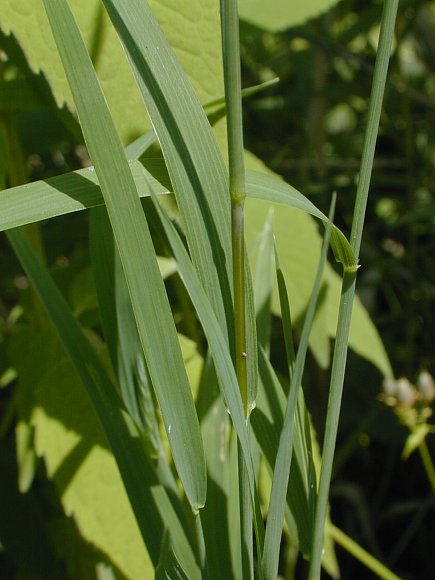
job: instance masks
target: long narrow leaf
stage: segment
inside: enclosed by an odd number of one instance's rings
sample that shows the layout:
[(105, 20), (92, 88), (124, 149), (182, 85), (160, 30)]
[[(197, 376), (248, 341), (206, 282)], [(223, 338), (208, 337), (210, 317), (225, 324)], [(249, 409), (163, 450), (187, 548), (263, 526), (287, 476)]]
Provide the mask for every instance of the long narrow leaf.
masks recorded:
[[(0, 192), (0, 231), (100, 205), (104, 203), (95, 170), (91, 167), (53, 178), (7, 189)], [(327, 224), (328, 218), (303, 195), (291, 186), (276, 178), (262, 173), (246, 171), (248, 197), (263, 199), (297, 208), (310, 214)], [(160, 159), (148, 159), (141, 161), (133, 160), (129, 163), (139, 197), (168, 193), (173, 190), (160, 182), (168, 181), (167, 170)], [(331, 236), (331, 246), (337, 259), (347, 268), (351, 269), (355, 267), (355, 260), (348, 241), (339, 229), (334, 226)]]
[[(251, 423), (256, 439), (264, 457), (267, 462), (272, 479), (280, 435), (283, 427), (283, 423), (286, 406), (286, 397), (281, 384), (264, 350), (259, 348), (259, 369), (260, 377), (257, 410), (252, 414)], [(293, 459), (291, 464), (290, 483), (287, 493), (287, 503), (286, 520), (292, 542), (299, 547), (304, 556), (309, 556), (309, 547), (312, 530), (309, 505), (309, 492), (306, 475), (308, 463), (304, 451), (304, 430), (297, 422), (294, 437)], [(304, 407), (303, 396), (300, 403)]]
[[(90, 208), (99, 206), (105, 203), (94, 167), (90, 167), (44, 180), (9, 188), (0, 192), (0, 231), (1, 231)], [(157, 180), (139, 161), (131, 161), (130, 167), (139, 197), (149, 196), (151, 192), (158, 194), (168, 193), (168, 188), (162, 185), (157, 179), (164, 179), (165, 168), (160, 162), (156, 167)], [(147, 159), (146, 164), (154, 172), (154, 163)]]
[[(340, 412), (349, 337), (356, 283), (356, 273), (345, 272), (343, 279), (330, 383), (330, 389), (323, 447), (318, 497), (316, 507), (312, 554), (308, 577), (312, 580), (317, 579), (320, 575), (324, 530), (328, 499)], [(399, 0), (385, 0), (382, 15), (378, 50), (375, 65), (361, 165), (354, 210), (351, 237), (352, 250), (358, 259), (364, 223), (380, 119), (390, 57), (393, 44), (395, 25)]]
[[(265, 578), (271, 580), (277, 578), (278, 568), (280, 540), (283, 526), (287, 492), (293, 448), (293, 437), (294, 419), (300, 384), (302, 377), (308, 345), (309, 336), (314, 316), (330, 239), (335, 201), (334, 197), (331, 208), (328, 227), (326, 231), (321, 255), (305, 319), (290, 386), (288, 401), (275, 464), (269, 511), (266, 530), (263, 569)], [(286, 339), (286, 346), (289, 368), (293, 362), (293, 349)], [(283, 316), (283, 325), (291, 325), (290, 321), (287, 316)], [(281, 310), (285, 313), (288, 309), (288, 304)], [(280, 299), (286, 299), (281, 293)]]
[(154, 405), (149, 378), (143, 354), (125, 279), (105, 208), (101, 207), (91, 210), (90, 229), (90, 246), (92, 263), (100, 311), (101, 322), (124, 403), (126, 407), (138, 426), (154, 463), (155, 471), (160, 483), (166, 487), (173, 495), (178, 496), (178, 488), (163, 451)]
[(257, 556), (260, 562), (263, 547), (264, 531), (257, 491), (254, 471), (250, 449), (250, 445), (242, 401), (234, 369), (226, 341), (212, 308), (185, 248), (175, 228), (157, 202), (154, 203), (159, 213), (164, 228), (177, 262), (180, 274), (188, 291), (204, 330), (213, 358), (222, 394), (228, 408), (242, 448), (248, 477), (254, 516), (254, 525), (256, 534), (258, 551)]
[(229, 535), (230, 524), (227, 504), (230, 500), (229, 489), (230, 471), (229, 442), (227, 437), (229, 422), (229, 416), (221, 397), (215, 368), (209, 352), (205, 363), (197, 400), (197, 407), (200, 420), (206, 454), (208, 475), (207, 494), (207, 501), (201, 515), (206, 548), (207, 567), (212, 572), (211, 576), (217, 578), (238, 578), (237, 574), (233, 574)]
[[(251, 197), (288, 205), (302, 210), (321, 220), (327, 228), (328, 223), (328, 218), (311, 202), (302, 194), (294, 188), (282, 180), (274, 176), (257, 172), (251, 171), (246, 174), (247, 181), (246, 185), (248, 196)], [(358, 267), (354, 254), (349, 243), (343, 233), (334, 225), (331, 234), (331, 244), (336, 260), (342, 264), (345, 271), (355, 272)]]
[(120, 37), (132, 64), (136, 79), (161, 146), (173, 185), (193, 260), (222, 328), (232, 328), (230, 208), (227, 171), (209, 123), (199, 100), (146, 1), (138, 0), (103, 0), (112, 22)]
[(273, 213), (270, 211), (260, 236), (255, 272), (254, 283), (254, 290), (257, 332), (259, 345), (267, 351), (269, 350), (269, 346), (271, 330), (271, 305), (274, 280), (274, 272), (275, 268), (274, 259), (274, 244), (272, 224), (273, 224)]
[(39, 263), (24, 234), (19, 230), (14, 230), (8, 233), (8, 237), (19, 259), (42, 301), (86, 389), (110, 443), (137, 521), (152, 561), (156, 566), (159, 559), (160, 546), (165, 526), (171, 529), (174, 549), (180, 559), (194, 577), (199, 578), (199, 572), (188, 540), (165, 490), (157, 481), (153, 469), (144, 452), (139, 436), (131, 419), (123, 409), (122, 403), (98, 358), (83, 333), (65, 300), (55, 285), (47, 269)]
[(169, 304), (157, 262), (145, 217), (140, 204), (132, 175), (126, 157), (82, 38), (66, 0), (56, 1), (44, 0), (44, 4), (75, 103), (87, 146), (97, 174), (108, 212), (129, 288), (133, 308), (142, 345), (172, 450), (174, 461), (192, 507), (197, 509), (204, 505), (206, 493), (206, 470), (199, 424)]

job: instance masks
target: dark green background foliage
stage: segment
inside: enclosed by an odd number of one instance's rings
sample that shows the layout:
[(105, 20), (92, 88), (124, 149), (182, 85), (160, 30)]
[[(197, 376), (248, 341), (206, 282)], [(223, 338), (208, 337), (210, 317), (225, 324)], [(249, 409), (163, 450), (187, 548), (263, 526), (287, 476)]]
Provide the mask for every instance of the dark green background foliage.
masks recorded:
[[(434, 195), (435, 131), (435, 13), (432, 2), (403, 0), (399, 9), (396, 43), (386, 94), (360, 260), (358, 291), (384, 341), (395, 376), (406, 376), (413, 382), (423, 368), (435, 376), (435, 200)], [(279, 75), (279, 85), (244, 100), (245, 146), (327, 213), (332, 190), (338, 193), (335, 223), (345, 232), (349, 231), (372, 77), (381, 2), (344, 0), (324, 15), (301, 26), (276, 33), (267, 32), (245, 22), (241, 26), (243, 87), (252, 86)], [(369, 363), (350, 352), (348, 363), (331, 499), (333, 522), (402, 577), (418, 580), (433, 578), (433, 546), (434, 500), (419, 457), (415, 451), (406, 461), (400, 458), (408, 431), (400, 425), (392, 410), (378, 400), (383, 378)], [(47, 480), (42, 461), (38, 462), (31, 492), (20, 496), (13, 487), (16, 479), (14, 430), (15, 424), (13, 385), (0, 389), (0, 578), (46, 577), (47, 562), (53, 562), (52, 578), (86, 578), (97, 561), (104, 568), (106, 557), (85, 544), (71, 520), (65, 518), (53, 485)], [(25, 170), (31, 181), (80, 168), (88, 161), (76, 120), (67, 109), (57, 110), (45, 77), (32, 74), (17, 41), (0, 33), (0, 70), (3, 79), (16, 76), (13, 111), (7, 104), (7, 93), (0, 93), (0, 109), (4, 138), (18, 130)], [(80, 287), (89, 288), (88, 215), (83, 213), (47, 221), (41, 229), (47, 262), (81, 322), (100, 335), (96, 298), (90, 289), (84, 305)], [(20, 324), (38, 326), (36, 300), (4, 235), (0, 237), (1, 266), (0, 291), (0, 376), (10, 367), (22, 339)], [(304, 389), (318, 435), (322, 439), (329, 371), (319, 368), (311, 355), (304, 378)], [(183, 322), (187, 298), (181, 285), (172, 278), (167, 286), (180, 332), (191, 336), (198, 330)], [(337, 547), (342, 578), (369, 578), (371, 573)], [(274, 363), (284, 374), (286, 365), (280, 326), (276, 320), (272, 333)], [(65, 567), (75, 549), (80, 550), (85, 571)], [(27, 556), (31, 572), (20, 564), (20, 549), (34, 546)], [(12, 322), (19, 306), (25, 312), (17, 325)], [(4, 505), (13, 505), (17, 518)], [(300, 561), (297, 578), (306, 565)]]

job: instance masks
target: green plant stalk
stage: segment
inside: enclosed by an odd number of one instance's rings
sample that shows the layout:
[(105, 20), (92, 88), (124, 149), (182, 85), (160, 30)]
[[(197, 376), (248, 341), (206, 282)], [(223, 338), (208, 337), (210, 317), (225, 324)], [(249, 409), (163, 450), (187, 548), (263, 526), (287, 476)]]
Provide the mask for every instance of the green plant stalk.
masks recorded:
[(245, 301), (245, 266), (244, 221), (244, 201), (246, 196), (241, 97), (240, 58), (238, 18), (237, 0), (221, 0), (222, 39), (228, 140), (229, 174), (229, 187), (231, 203), (234, 307), (235, 337), (235, 368), (246, 416), (248, 415), (247, 402), (246, 326), (245, 319), (246, 306)]
[(435, 469), (425, 439), (419, 444), (418, 448), (423, 465), (432, 489), (433, 493), (435, 493)]
[[(339, 418), (350, 328), (356, 281), (356, 272), (345, 272), (343, 278), (335, 345), (331, 376), (330, 391), (326, 422), (318, 496), (315, 515), (312, 550), (309, 571), (309, 580), (317, 580), (320, 575), (324, 530)], [(362, 158), (351, 233), (351, 246), (357, 260), (359, 254), (372, 169), (388, 67), (394, 34), (394, 29), (398, 6), (398, 0), (386, 0), (384, 5), (378, 50), (376, 61)]]
[(392, 572), (378, 560), (370, 554), (341, 530), (332, 524), (329, 529), (331, 535), (336, 543), (337, 543), (349, 553), (351, 554), (359, 561), (383, 580), (399, 580), (398, 576)]
[[(227, 117), (229, 171), (229, 189), (231, 201), (231, 225), (233, 268), (235, 346), (234, 350), (236, 374), (241, 395), (245, 415), (248, 419), (248, 394), (246, 322), (244, 214), (244, 203), (246, 195), (242, 118), (240, 64), (239, 22), (237, 0), (221, 0), (221, 18), (226, 110)], [(238, 461), (239, 495), (243, 578), (253, 578), (252, 508), (250, 504), (249, 484), (239, 442), (238, 447)]]

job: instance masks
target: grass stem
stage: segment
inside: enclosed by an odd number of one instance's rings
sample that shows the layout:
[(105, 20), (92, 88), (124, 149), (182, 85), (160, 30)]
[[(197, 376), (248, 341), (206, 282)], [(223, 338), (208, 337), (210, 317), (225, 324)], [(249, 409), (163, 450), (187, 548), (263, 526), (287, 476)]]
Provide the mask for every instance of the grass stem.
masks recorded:
[[(324, 528), (327, 510), (329, 492), (340, 411), (350, 328), (356, 281), (356, 272), (345, 272), (343, 278), (332, 370), (322, 458), (322, 464), (316, 508), (312, 549), (309, 572), (309, 580), (317, 580), (320, 576), (320, 572), (323, 549)], [(382, 18), (380, 36), (373, 81), (359, 180), (357, 190), (351, 234), (351, 245), (357, 260), (359, 254), (373, 163), (389, 60), (394, 36), (394, 29), (398, 6), (398, 0), (385, 0)]]
[[(234, 352), (236, 373), (244, 409), (245, 417), (248, 417), (248, 389), (246, 323), (245, 264), (244, 217), (244, 201), (246, 196), (242, 115), (239, 26), (237, 0), (221, 0), (222, 39), (228, 140), (229, 174), (229, 190), (231, 201), (231, 222), (233, 273), (235, 344)], [(239, 495), (243, 578), (253, 578), (252, 508), (246, 471), (239, 444), (238, 449)]]

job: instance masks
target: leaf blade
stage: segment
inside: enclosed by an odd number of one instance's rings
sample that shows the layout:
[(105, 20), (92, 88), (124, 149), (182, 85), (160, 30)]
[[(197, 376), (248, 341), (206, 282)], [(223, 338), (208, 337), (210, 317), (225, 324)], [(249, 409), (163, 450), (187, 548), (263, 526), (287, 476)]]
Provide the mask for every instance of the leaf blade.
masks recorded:
[[(294, 357), (292, 339), (285, 333), (286, 351), (291, 378), (290, 390), (274, 469), (267, 526), (266, 530), (263, 569), (265, 578), (270, 579), (276, 578), (278, 571), (279, 549), (286, 503), (286, 499), (293, 449), (293, 430), (295, 422), (295, 414), (308, 344), (309, 336), (314, 317), (317, 300), (319, 294), (324, 265), (325, 265), (332, 227), (333, 212), (335, 207), (335, 196), (332, 203), (328, 227), (326, 232), (320, 260), (304, 324), (300, 343), (294, 364), (294, 371), (292, 371)], [(280, 298), (284, 303), (282, 308), (284, 325), (291, 329), (291, 323), (288, 315), (289, 307), (286, 293), (280, 291)], [(309, 484), (309, 494), (312, 495), (312, 488)]]
[(230, 205), (227, 172), (208, 120), (198, 99), (147, 3), (139, 0), (104, 0), (104, 4), (130, 59), (136, 78), (158, 138), (166, 161), (186, 234), (192, 258), (208, 296), (222, 326), (231, 337), (232, 319), (230, 221)]
[[(204, 505), (206, 492), (206, 469), (199, 424), (167, 297), (158, 267), (150, 235), (125, 154), (83, 41), (73, 16), (65, 0), (56, 3), (44, 0), (44, 5), (72, 93), (90, 155), (94, 163), (118, 248), (126, 277), (140, 338), (173, 453), (174, 461), (192, 507), (197, 509)], [(143, 295), (144, 284), (147, 289), (146, 300)], [(144, 278), (144, 266), (147, 274), (147, 284)]]
[[(327, 226), (328, 222), (328, 218), (311, 202), (302, 194), (290, 185), (279, 179), (271, 175), (254, 171), (247, 171), (246, 176), (246, 187), (248, 196), (258, 199), (268, 200), (277, 203), (285, 204), (304, 211), (321, 220)], [(341, 263), (346, 271), (355, 271), (358, 267), (354, 254), (349, 243), (343, 233), (334, 225), (331, 237), (331, 244), (336, 260)]]
[(257, 558), (261, 561), (264, 537), (264, 531), (256, 484), (246, 421), (240, 391), (226, 341), (209, 301), (177, 231), (155, 199), (153, 200), (157, 209), (167, 236), (178, 263), (179, 271), (195, 307), (208, 341), (217, 373), (222, 395), (231, 414), (232, 420), (239, 439), (243, 454), (249, 481), (249, 485), (253, 509), (254, 525), (257, 541)]

